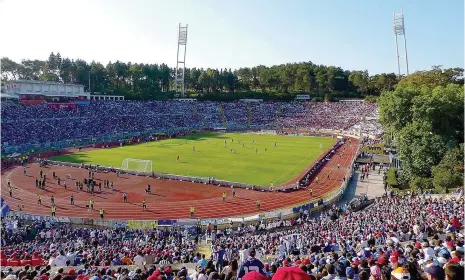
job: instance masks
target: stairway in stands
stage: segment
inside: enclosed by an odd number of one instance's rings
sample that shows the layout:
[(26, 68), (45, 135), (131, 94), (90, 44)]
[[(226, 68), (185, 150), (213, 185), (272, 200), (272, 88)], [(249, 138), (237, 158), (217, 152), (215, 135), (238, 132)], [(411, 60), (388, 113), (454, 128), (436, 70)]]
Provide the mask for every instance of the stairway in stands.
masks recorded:
[(222, 122), (223, 127), (225, 128), (227, 127), (227, 123), (224, 111), (224, 108), (222, 104), (220, 103), (219, 105), (220, 115)]
[(192, 109), (193, 117), (196, 121), (198, 119), (201, 124), (202, 124), (202, 128), (206, 127), (205, 121), (203, 115), (200, 115), (198, 112), (198, 107), (196, 102), (195, 101), (192, 105)]
[(250, 104), (248, 106), (248, 126), (249, 130), (251, 126), (251, 122), (252, 108)]
[(311, 119), (312, 115), (312, 110), (313, 104), (312, 102), (308, 102), (305, 116), (303, 120), (302, 120), (305, 125), (307, 122), (307, 120)]
[(282, 112), (282, 105), (280, 105), (277, 110), (276, 113), (275, 122), (274, 120), (274, 125), (275, 129), (279, 129), (279, 118)]

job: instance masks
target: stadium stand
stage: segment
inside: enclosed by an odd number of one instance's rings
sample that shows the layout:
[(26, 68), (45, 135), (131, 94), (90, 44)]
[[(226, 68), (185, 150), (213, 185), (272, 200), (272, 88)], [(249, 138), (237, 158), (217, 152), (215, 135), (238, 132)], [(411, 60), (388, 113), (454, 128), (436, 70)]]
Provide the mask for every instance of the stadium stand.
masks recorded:
[[(463, 279), (464, 253), (464, 197), (461, 193), (442, 199), (413, 193), (407, 195), (385, 194), (367, 207), (353, 209), (349, 204), (333, 205), (324, 211), (313, 213), (302, 211), (299, 216), (292, 220), (268, 219), (222, 228), (210, 224), (205, 228), (200, 227), (135, 230), (124, 228), (95, 228), (77, 227), (48, 220), (34, 221), (23, 221), (14, 216), (1, 219), (1, 279), (74, 280), (132, 279), (137, 280), (180, 279), (200, 280), (221, 279), (308, 279), (317, 280), (350, 279), (371, 280)], [(370, 134), (381, 134), (377, 121), (366, 119), (376, 117), (377, 112), (374, 104), (271, 102), (258, 103), (182, 102), (92, 101), (88, 106), (80, 106), (76, 109), (54, 109), (43, 106), (23, 106), (9, 103), (2, 106), (2, 144), (19, 145), (97, 137), (110, 134), (130, 132), (188, 130), (220, 127), (226, 124), (228, 128), (240, 130), (249, 128), (276, 129), (306, 128), (312, 130), (356, 130)], [(210, 257), (197, 253), (199, 241), (204, 236), (211, 238)], [(301, 183), (307, 185), (306, 176)]]
[[(36, 277), (58, 279), (57, 275), (80, 279), (114, 278), (126, 277), (130, 279), (169, 279), (175, 275), (172, 267), (176, 267), (177, 277), (185, 275), (183, 279), (205, 279), (198, 276), (216, 274), (223, 279), (234, 279), (244, 268), (245, 261), (253, 258), (264, 265), (264, 279), (282, 279), (273, 276), (281, 269), (289, 267), (299, 268), (309, 277), (296, 279), (369, 279), (420, 279), (431, 276), (435, 279), (446, 279), (445, 275), (449, 272), (449, 279), (461, 279), (459, 270), (463, 271), (464, 239), (462, 232), (464, 211), (462, 195), (445, 199), (432, 198), (413, 193), (405, 196), (385, 195), (367, 208), (354, 213), (347, 204), (332, 207), (316, 216), (303, 213), (296, 219), (285, 221), (278, 220), (266, 223), (244, 224), (236, 228), (217, 229), (209, 226), (205, 233), (212, 237), (211, 259), (195, 253), (200, 227), (190, 231), (181, 229), (140, 231), (120, 228), (109, 229), (77, 228), (61, 224), (54, 224), (47, 221), (24, 223), (11, 219), (2, 219), (2, 265), (8, 275), (10, 267), (21, 265), (31, 267), (16, 270), (16, 274), (29, 279)], [(74, 266), (70, 269), (63, 270), (50, 274), (53, 267)], [(138, 267), (128, 270), (114, 267), (134, 264)]]
[(230, 103), (208, 102), (196, 102), (196, 111), (192, 107), (192, 102), (150, 102), (128, 101), (119, 102), (109, 101), (92, 101), (88, 106), (80, 106), (75, 109), (60, 109), (48, 108), (44, 105), (29, 106), (10, 104), (1, 107), (2, 123), (2, 143), (6, 143), (11, 146), (29, 143), (41, 143), (74, 139), (97, 137), (121, 132), (172, 131), (178, 129), (196, 129), (222, 127), (219, 104), (223, 105), (227, 126), (231, 129), (246, 129), (250, 127), (265, 129), (274, 128), (276, 123), (281, 128), (290, 128), (297, 127), (312, 129), (321, 129), (342, 130), (354, 125), (373, 112), (374, 104), (349, 105), (342, 103), (312, 103), (308, 104), (295, 102), (287, 103), (254, 103), (238, 102)]

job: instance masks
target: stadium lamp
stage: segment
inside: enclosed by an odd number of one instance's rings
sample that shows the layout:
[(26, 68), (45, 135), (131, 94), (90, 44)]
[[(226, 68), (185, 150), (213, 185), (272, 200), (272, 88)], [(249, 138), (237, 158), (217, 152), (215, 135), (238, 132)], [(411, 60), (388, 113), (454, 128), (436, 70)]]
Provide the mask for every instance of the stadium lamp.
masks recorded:
[(403, 36), (404, 40), (404, 48), (405, 54), (406, 68), (407, 76), (409, 73), (408, 62), (407, 47), (405, 31), (404, 17), (403, 8), (400, 13), (394, 13), (393, 16), (393, 29), (395, 37), (396, 51), (396, 56), (398, 69), (398, 73), (399, 77), (401, 74), (400, 70), (400, 66), (398, 42), (398, 36)]

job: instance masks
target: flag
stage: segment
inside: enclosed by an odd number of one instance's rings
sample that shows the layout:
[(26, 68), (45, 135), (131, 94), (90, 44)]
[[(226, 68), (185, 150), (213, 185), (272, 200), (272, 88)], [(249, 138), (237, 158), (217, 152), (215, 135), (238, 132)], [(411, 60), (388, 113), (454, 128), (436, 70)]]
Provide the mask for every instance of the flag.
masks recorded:
[(1, 215), (2, 217), (6, 216), (9, 211), (10, 211), (9, 207), (6, 202), (6, 200), (5, 202), (2, 196), (1, 201)]

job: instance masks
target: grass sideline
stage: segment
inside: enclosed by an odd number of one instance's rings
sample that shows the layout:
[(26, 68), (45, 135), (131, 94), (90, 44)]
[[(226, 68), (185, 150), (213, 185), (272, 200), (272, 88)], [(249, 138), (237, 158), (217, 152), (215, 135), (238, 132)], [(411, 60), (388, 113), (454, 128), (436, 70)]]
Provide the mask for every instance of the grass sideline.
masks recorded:
[[(200, 133), (192, 135), (171, 139), (128, 146), (79, 152), (74, 154), (63, 155), (52, 158), (52, 160), (79, 163), (88, 163), (106, 166), (120, 167), (125, 158), (152, 160), (153, 169), (155, 172), (199, 177), (208, 177), (235, 182), (266, 186), (272, 182), (275, 186), (286, 182), (296, 177), (306, 168), (321, 154), (335, 143), (336, 139), (327, 137), (266, 135), (239, 133)], [(236, 154), (230, 150), (235, 148)], [(176, 156), (180, 156), (179, 163)], [(195, 152), (192, 150), (195, 145)]]

